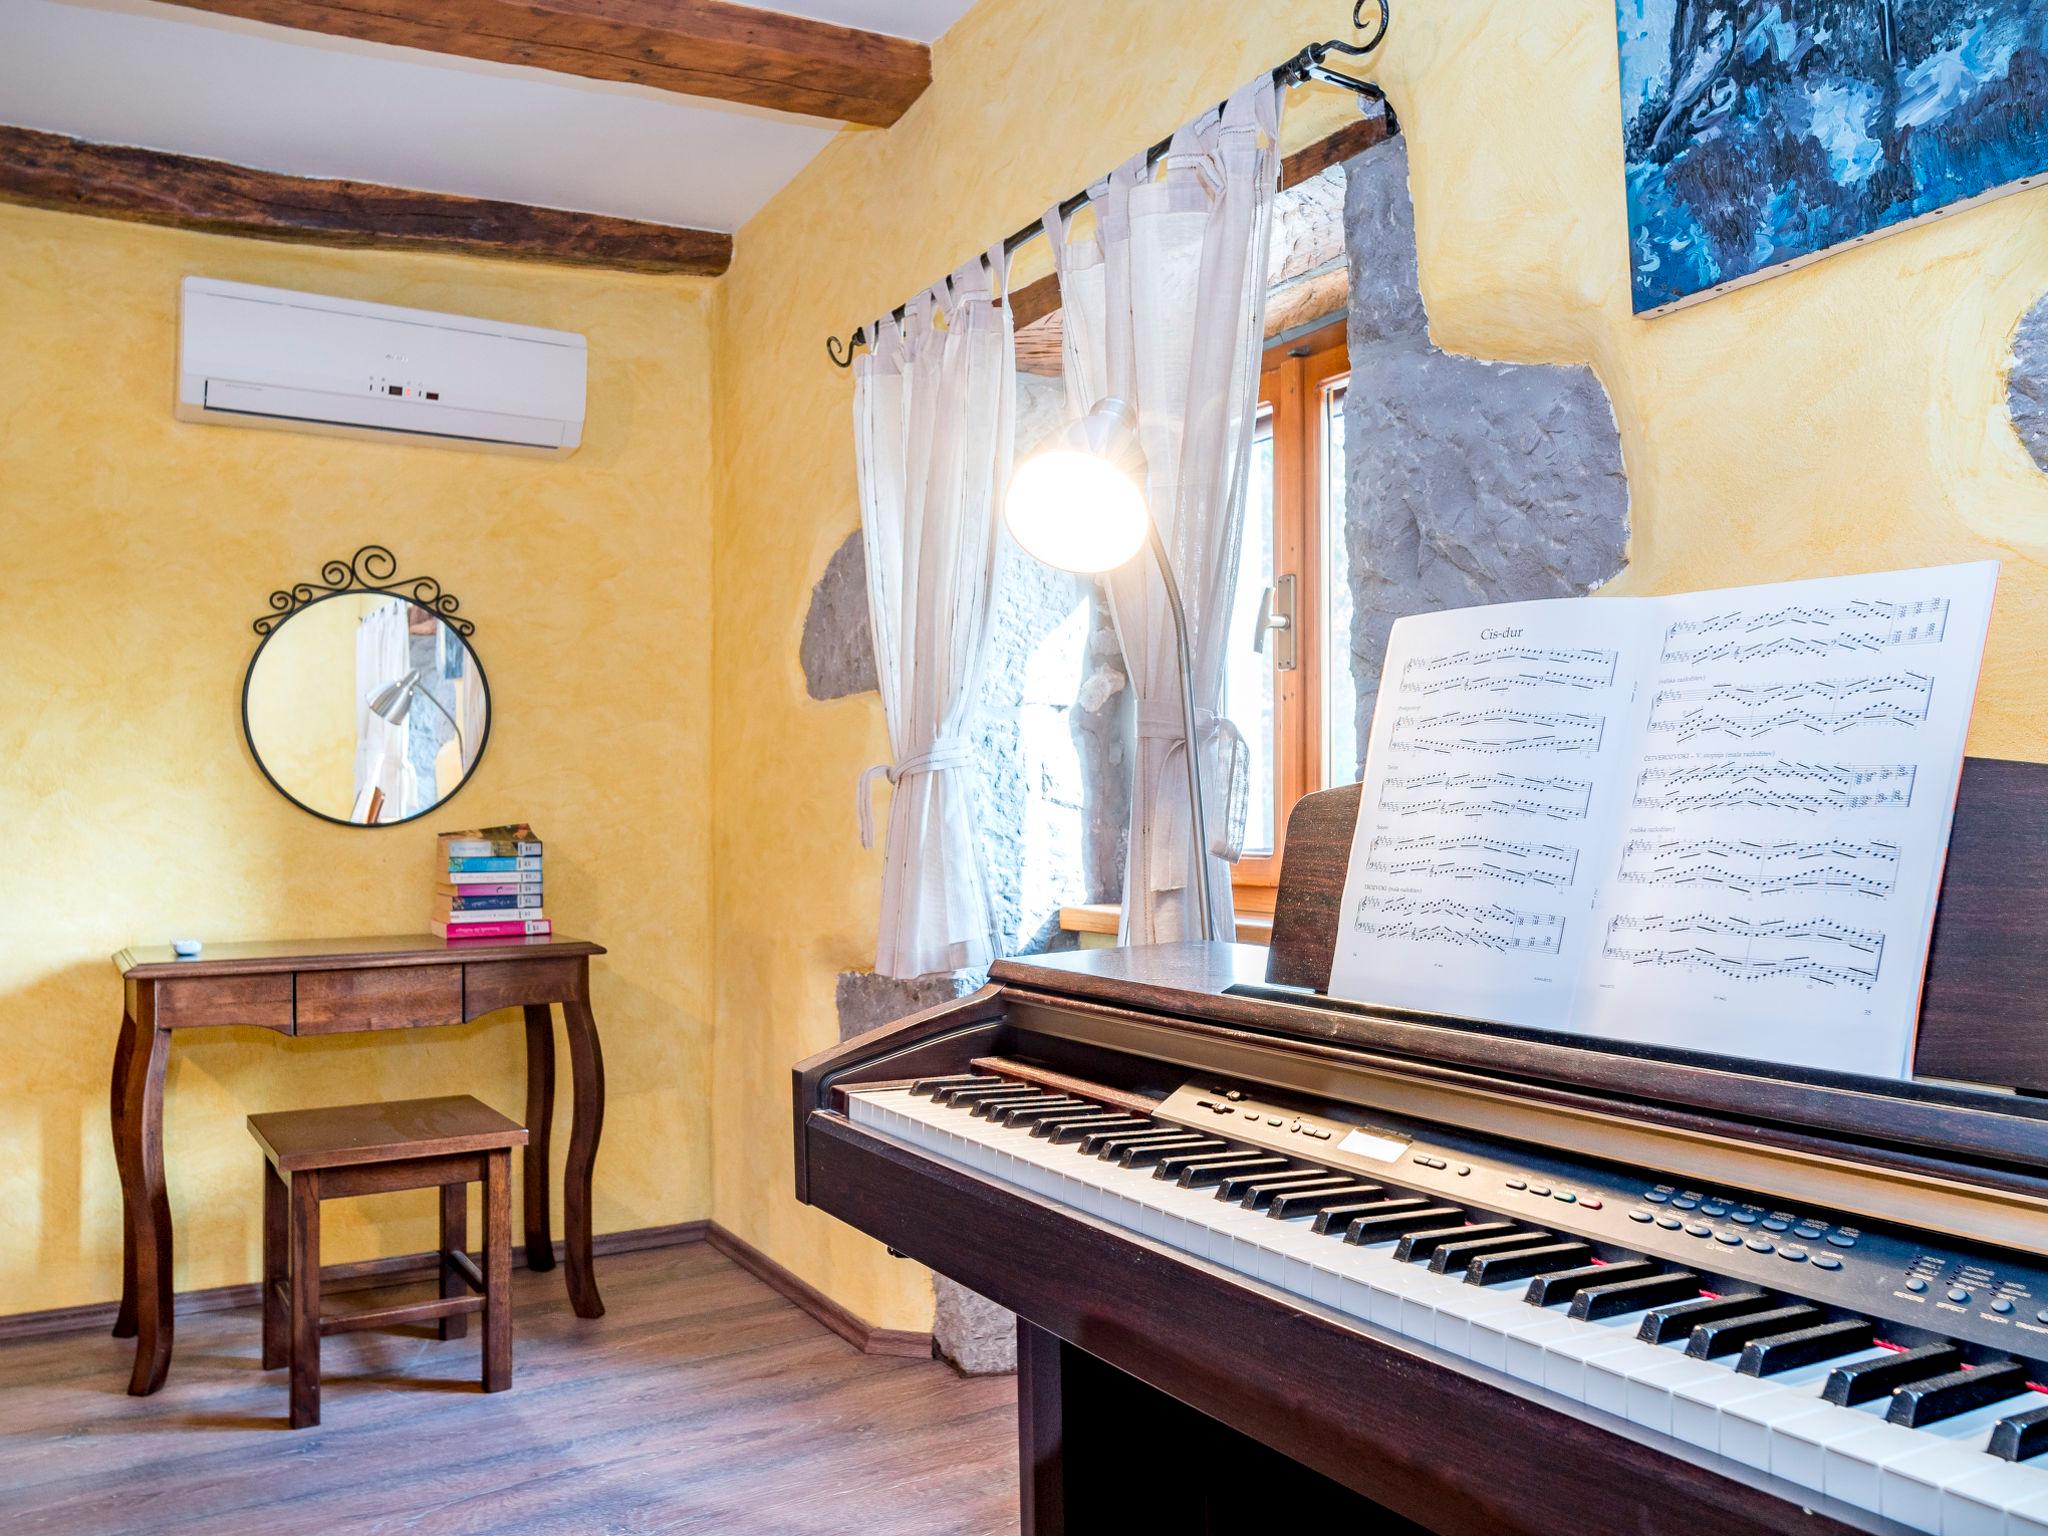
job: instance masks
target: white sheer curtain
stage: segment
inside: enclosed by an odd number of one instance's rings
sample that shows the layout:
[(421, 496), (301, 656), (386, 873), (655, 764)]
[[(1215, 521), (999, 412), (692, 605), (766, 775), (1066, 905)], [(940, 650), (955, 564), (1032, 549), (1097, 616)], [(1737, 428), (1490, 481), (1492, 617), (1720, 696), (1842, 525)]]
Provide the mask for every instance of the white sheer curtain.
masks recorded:
[(880, 683), (894, 762), (869, 769), (859, 784), (862, 842), (872, 846), (869, 794), (878, 774), (892, 783), (876, 971), (898, 977), (987, 965), (995, 956), (993, 927), (974, 823), (974, 753), (966, 731), (980, 688), (991, 608), (1001, 500), (1012, 469), (1015, 360), (1001, 246), (909, 304), (901, 326), (885, 319), (869, 329), (876, 345), (856, 362), (856, 433), (870, 611)]
[[(1209, 877), (1216, 934), (1234, 935), (1229, 866), (1242, 846), (1248, 758), (1244, 743), (1221, 712), (1227, 647), (1252, 638), (1228, 633), (1257, 403), (1272, 205), (1277, 188), (1280, 90), (1264, 76), (1177, 133), (1158, 168), (1136, 157), (1090, 191), (1094, 237), (1072, 244), (1056, 208), (1046, 216), (1062, 293), (1065, 373), (1071, 408), (1078, 414), (1108, 395), (1135, 406), (1147, 471), (1147, 500), (1175, 569), (1187, 614), (1212, 859)], [(1139, 727), (1120, 939), (1132, 945), (1197, 938), (1176, 647), (1170, 608), (1150, 555), (1141, 555), (1109, 578), (1111, 600), (1135, 693)]]
[(379, 820), (396, 821), (417, 811), (414, 778), (406, 762), (406, 724), (390, 724), (370, 711), (369, 700), (381, 689), (405, 675), (410, 665), (406, 602), (395, 598), (372, 609), (360, 619), (356, 636), (357, 745), (355, 763), (356, 798), (351, 816), (359, 822), (366, 819), (375, 790), (384, 794)]

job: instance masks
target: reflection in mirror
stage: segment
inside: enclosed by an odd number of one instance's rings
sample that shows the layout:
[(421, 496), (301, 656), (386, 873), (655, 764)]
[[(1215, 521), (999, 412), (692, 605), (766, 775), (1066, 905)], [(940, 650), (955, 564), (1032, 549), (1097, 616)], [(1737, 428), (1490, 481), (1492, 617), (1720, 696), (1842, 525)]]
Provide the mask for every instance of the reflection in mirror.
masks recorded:
[(489, 693), (482, 669), (469, 645), (443, 618), (422, 605), (382, 592), (347, 592), (309, 603), (279, 623), (258, 648), (244, 688), (244, 724), (250, 749), (270, 782), (300, 806), (327, 819), (355, 825), (388, 825), (426, 814), (455, 793), (473, 770), (489, 732)]

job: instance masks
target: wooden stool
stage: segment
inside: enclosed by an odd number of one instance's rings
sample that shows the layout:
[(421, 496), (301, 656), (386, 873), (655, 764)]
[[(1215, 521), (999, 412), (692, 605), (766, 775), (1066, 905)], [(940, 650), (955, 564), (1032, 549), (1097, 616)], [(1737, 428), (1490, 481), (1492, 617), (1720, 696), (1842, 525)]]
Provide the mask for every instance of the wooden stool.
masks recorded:
[[(509, 1151), (528, 1142), (528, 1130), (469, 1096), (457, 1096), (253, 1115), (247, 1126), (265, 1151), (263, 1368), (290, 1366), (290, 1423), (295, 1429), (320, 1423), (319, 1349), (323, 1335), (438, 1319), (442, 1339), (463, 1337), (469, 1312), (483, 1312), (482, 1390), (507, 1390), (512, 1378), (512, 1316), (510, 1304)], [(428, 1187), (440, 1188), (440, 1299), (327, 1317), (320, 1314), (319, 1203), (324, 1199)], [(484, 1265), (481, 1271), (467, 1253), (467, 1184), (483, 1182)]]

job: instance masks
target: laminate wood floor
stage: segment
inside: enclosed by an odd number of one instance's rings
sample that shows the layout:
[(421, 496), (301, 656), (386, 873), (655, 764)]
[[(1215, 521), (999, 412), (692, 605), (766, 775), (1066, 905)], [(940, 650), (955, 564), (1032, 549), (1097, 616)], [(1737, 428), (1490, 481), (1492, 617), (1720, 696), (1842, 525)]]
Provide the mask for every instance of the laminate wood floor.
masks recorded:
[[(516, 1379), (510, 1392), (486, 1396), (477, 1389), (479, 1325), (463, 1341), (436, 1341), (426, 1328), (330, 1337), (323, 1346), (323, 1424), (297, 1433), (286, 1428), (285, 1372), (262, 1372), (255, 1310), (183, 1316), (169, 1383), (151, 1399), (124, 1394), (132, 1344), (85, 1331), (0, 1345), (0, 1527), (12, 1536), (136, 1533), (492, 1533), (885, 1533), (890, 1536), (990, 1536), (1017, 1531), (1014, 1378), (961, 1379), (944, 1363), (863, 1356), (705, 1244), (600, 1258), (606, 1317), (583, 1322), (569, 1310), (559, 1274), (516, 1273)], [(370, 1304), (359, 1292), (338, 1305)]]

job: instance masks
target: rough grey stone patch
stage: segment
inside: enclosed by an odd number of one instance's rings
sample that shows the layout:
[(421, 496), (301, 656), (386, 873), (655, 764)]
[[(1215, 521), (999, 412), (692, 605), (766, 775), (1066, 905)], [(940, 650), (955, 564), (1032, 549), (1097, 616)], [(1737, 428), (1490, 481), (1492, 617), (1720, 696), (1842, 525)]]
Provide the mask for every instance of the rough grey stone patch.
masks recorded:
[(972, 972), (934, 973), (912, 978), (893, 978), (866, 971), (840, 972), (836, 982), (835, 994), (840, 1040), (845, 1040), (901, 1018), (953, 1000), (979, 987), (984, 978)]
[(1082, 809), (1082, 900), (1088, 903), (1121, 901), (1128, 841), (1133, 769), (1128, 744), (1133, 739), (1132, 698), (1118, 636), (1105, 590), (1097, 582), (1091, 591), (1086, 669), (1069, 724), (1081, 761), (1084, 795)]
[(1430, 341), (1420, 288), (1404, 141), (1396, 137), (1347, 164), (1346, 230), (1353, 284), (1349, 323), (1351, 382), (1346, 394), (1347, 551), (1354, 602), (1351, 643), (1358, 694), (1358, 741), (1364, 749), (1390, 626), (1400, 616), (1486, 603), (1583, 594), (1612, 579), (1626, 564), (1630, 504), (1618, 429), (1605, 389), (1590, 367), (1500, 364), (1445, 354)]
[(2015, 336), (2012, 362), (2007, 381), (2009, 409), (2020, 437), (2036, 464), (2048, 473), (2048, 296), (2044, 296), (2022, 319)]
[(1012, 1313), (943, 1275), (933, 1274), (935, 1309), (933, 1335), (936, 1352), (967, 1376), (1009, 1373), (1016, 1369), (1016, 1319)]
[(857, 528), (835, 552), (813, 590), (802, 633), (800, 656), (810, 698), (828, 700), (878, 690), (878, 675), (870, 625), (862, 532)]

